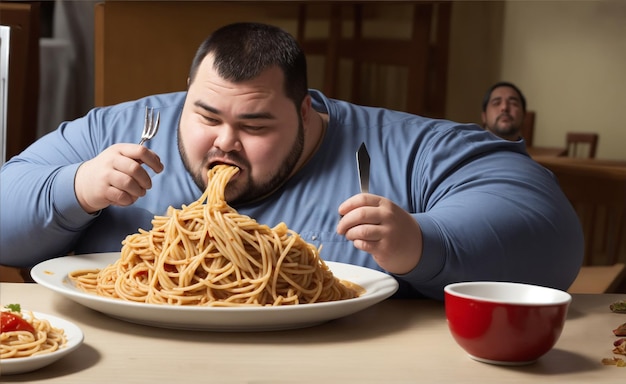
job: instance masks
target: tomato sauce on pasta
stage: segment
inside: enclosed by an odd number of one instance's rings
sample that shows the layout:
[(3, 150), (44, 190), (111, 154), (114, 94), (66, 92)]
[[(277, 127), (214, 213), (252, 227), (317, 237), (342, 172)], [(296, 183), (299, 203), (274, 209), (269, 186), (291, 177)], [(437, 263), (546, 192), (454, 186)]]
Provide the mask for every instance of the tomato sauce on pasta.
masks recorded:
[(1, 314), (2, 318), (2, 327), (0, 330), (0, 359), (19, 358), (39, 355), (53, 352), (63, 347), (67, 344), (67, 340), (64, 330), (52, 326), (48, 320), (36, 318), (31, 311), (13, 311), (3, 310)]

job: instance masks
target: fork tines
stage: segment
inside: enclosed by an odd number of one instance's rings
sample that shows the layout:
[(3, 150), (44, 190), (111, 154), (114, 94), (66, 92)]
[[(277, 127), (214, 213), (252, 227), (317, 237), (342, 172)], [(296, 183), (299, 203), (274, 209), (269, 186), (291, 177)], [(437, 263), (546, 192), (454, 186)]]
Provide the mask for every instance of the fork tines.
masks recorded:
[(155, 136), (158, 130), (160, 119), (160, 111), (157, 112), (156, 117), (154, 117), (153, 108), (149, 108), (146, 106), (145, 118), (144, 125), (141, 138), (139, 145), (141, 145)]

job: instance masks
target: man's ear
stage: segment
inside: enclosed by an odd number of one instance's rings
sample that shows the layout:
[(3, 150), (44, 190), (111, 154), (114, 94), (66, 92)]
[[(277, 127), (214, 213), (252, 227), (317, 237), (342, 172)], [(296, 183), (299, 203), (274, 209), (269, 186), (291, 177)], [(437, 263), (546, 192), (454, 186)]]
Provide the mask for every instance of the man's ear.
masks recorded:
[(312, 99), (311, 97), (308, 93), (303, 100), (300, 107), (300, 114), (303, 121), (303, 122), (307, 122), (307, 120), (311, 118), (311, 114), (313, 110), (312, 107)]
[(486, 127), (486, 113), (484, 112), (481, 113), (482, 125), (484, 127)]

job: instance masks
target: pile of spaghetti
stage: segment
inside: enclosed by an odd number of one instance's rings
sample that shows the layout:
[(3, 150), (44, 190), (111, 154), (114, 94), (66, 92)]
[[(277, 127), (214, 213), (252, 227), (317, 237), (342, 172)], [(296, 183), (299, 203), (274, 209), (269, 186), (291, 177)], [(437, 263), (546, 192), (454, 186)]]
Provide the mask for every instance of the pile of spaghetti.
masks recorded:
[(240, 214), (226, 203), (224, 194), (227, 183), (238, 172), (238, 168), (219, 164), (208, 172), (208, 187), (198, 200), (180, 209), (169, 208), (166, 216), (155, 216), (152, 223), (154, 229), (130, 235), (124, 240), (120, 259), (102, 270), (82, 270), (72, 272), (69, 277), (79, 288), (99, 295), (131, 301), (159, 304), (219, 306), (250, 305), (284, 305), (341, 300), (359, 296), (359, 286), (338, 280), (319, 256), (319, 249), (308, 243), (282, 223), (273, 228), (259, 224), (249, 217)]
[(67, 341), (64, 331), (58, 328), (52, 327), (50, 323), (44, 319), (39, 319), (34, 316), (32, 312), (26, 310), (26, 317), (19, 309), (16, 311), (2, 311), (2, 328), (0, 334), (0, 359), (29, 357), (53, 352), (66, 345)]

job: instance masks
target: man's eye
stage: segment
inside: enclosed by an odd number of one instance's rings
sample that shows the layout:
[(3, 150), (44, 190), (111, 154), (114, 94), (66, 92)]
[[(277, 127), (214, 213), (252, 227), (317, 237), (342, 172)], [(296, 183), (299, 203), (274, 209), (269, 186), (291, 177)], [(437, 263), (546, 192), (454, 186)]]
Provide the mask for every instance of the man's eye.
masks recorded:
[(265, 126), (251, 125), (242, 125), (242, 129), (255, 132), (261, 131), (266, 128)]
[(211, 117), (206, 116), (202, 116), (202, 117), (206, 122), (207, 124), (212, 125), (217, 125), (221, 122), (219, 120)]

